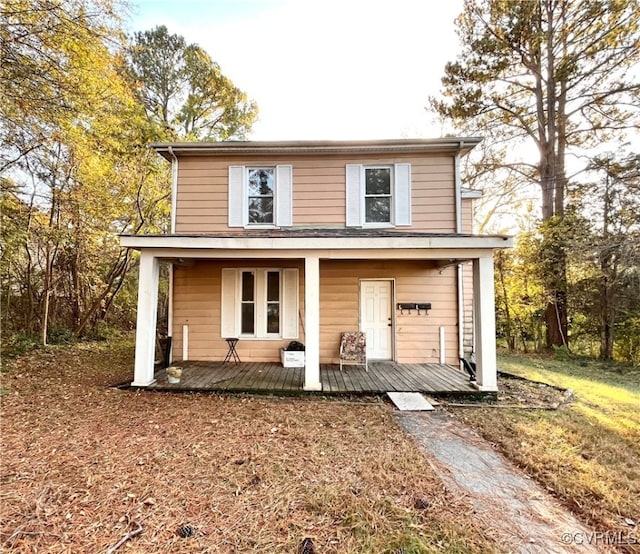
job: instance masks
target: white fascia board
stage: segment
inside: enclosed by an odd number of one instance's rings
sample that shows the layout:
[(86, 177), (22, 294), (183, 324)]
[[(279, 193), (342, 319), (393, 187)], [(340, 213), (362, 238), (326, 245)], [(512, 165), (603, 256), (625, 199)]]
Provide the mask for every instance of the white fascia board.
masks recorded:
[(178, 236), (121, 236), (121, 246), (135, 249), (150, 248), (169, 248), (219, 250), (306, 250), (310, 251), (321, 250), (384, 250), (407, 249), (492, 249), (513, 247), (513, 237), (489, 236), (475, 236), (391, 237), (236, 237)]
[(478, 236), (386, 237), (236, 237), (180, 236), (159, 236), (121, 236), (121, 247), (137, 249), (157, 248), (215, 250), (305, 250), (309, 251), (324, 250), (381, 250), (414, 249), (426, 250), (435, 249), (491, 249), (508, 248), (513, 246), (513, 237), (491, 236)]
[(474, 259), (492, 257), (493, 249), (489, 248), (481, 249), (426, 249), (362, 250), (311, 250), (307, 249), (283, 250), (274, 251), (267, 249), (256, 250), (196, 249), (154, 248), (145, 248), (141, 250), (150, 253), (156, 258), (189, 260), (194, 259), (294, 259), (298, 260), (310, 257), (318, 257), (324, 260), (346, 260), (350, 259), (371, 260), (446, 260), (452, 264), (462, 260), (468, 261)]
[(483, 192), (479, 190), (462, 188), (461, 191), (461, 197), (464, 199), (473, 199), (482, 198), (483, 194)]
[(149, 145), (166, 159), (170, 159), (169, 149), (171, 148), (178, 156), (185, 155), (223, 156), (236, 155), (317, 155), (340, 154), (365, 154), (447, 152), (459, 152), (465, 154), (482, 141), (481, 137), (444, 137), (433, 139), (404, 139), (361, 141), (239, 141), (205, 142), (156, 143)]

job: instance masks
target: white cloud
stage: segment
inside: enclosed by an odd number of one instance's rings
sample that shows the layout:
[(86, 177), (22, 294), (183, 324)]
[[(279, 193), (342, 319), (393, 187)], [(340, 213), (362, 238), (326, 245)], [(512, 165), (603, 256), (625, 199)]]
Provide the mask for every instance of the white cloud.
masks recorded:
[(351, 0), (299, 1), (227, 1), (197, 2), (185, 0), (171, 3), (149, 0), (138, 4), (139, 15), (133, 21), (136, 30), (144, 30), (160, 24), (205, 48), (234, 82), (259, 103), (260, 117), (251, 138), (257, 140), (282, 139), (358, 139), (440, 135), (440, 128), (429, 127), (429, 116), (424, 109), (428, 95), (438, 92), (444, 64), (457, 56), (457, 44), (453, 20), (461, 10), (461, 1), (441, 2), (402, 0), (380, 2)]

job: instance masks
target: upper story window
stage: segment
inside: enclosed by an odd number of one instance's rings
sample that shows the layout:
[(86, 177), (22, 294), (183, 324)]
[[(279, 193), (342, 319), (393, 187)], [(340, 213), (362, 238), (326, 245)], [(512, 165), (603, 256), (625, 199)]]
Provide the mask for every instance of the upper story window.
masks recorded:
[(247, 168), (248, 224), (274, 224), (275, 168)]
[(228, 227), (263, 228), (287, 227), (292, 225), (292, 166), (288, 165), (260, 166), (229, 166), (228, 199)]
[(405, 163), (399, 163), (391, 165), (372, 165), (350, 164), (346, 165), (346, 225), (357, 227), (389, 227), (411, 225), (411, 164)]
[(365, 189), (364, 193), (365, 211), (365, 223), (392, 223), (391, 213), (392, 199), (392, 176), (390, 167), (364, 167), (365, 179)]

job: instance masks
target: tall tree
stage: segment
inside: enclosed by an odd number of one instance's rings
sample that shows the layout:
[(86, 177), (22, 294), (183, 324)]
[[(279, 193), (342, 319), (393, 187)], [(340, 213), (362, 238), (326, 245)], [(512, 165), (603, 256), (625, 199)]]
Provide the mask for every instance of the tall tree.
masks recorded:
[(1, 160), (3, 173), (0, 221), (10, 240), (10, 248), (2, 249), (0, 273), (8, 278), (1, 283), (5, 304), (12, 305), (11, 327), (38, 333), (45, 344), (54, 327), (79, 335), (105, 316), (135, 259), (118, 245), (117, 233), (154, 230), (166, 220), (169, 188), (166, 171), (144, 145), (150, 134), (144, 111), (123, 79), (122, 35), (119, 31), (119, 21), (108, 0), (8, 0), (2, 6), (2, 39), (3, 59), (0, 86), (6, 93), (0, 106)]
[[(547, 346), (568, 344), (566, 245), (562, 233), (568, 186), (567, 157), (579, 149), (587, 149), (620, 136), (626, 129), (639, 127), (640, 106), (634, 101), (640, 88), (635, 68), (640, 58), (640, 3), (636, 0), (465, 0), (463, 12), (457, 20), (462, 49), (457, 61), (446, 64), (443, 80), (443, 99), (431, 99), (432, 107), (464, 132), (482, 133), (498, 148), (509, 145), (508, 153), (496, 157), (491, 164), (497, 171), (516, 171), (521, 180), (538, 184), (541, 194), (541, 217), (549, 240), (544, 241), (546, 265), (544, 278), (547, 300), (545, 314)], [(527, 160), (527, 145), (536, 146), (537, 160)]]
[(257, 106), (221, 72), (220, 66), (197, 44), (187, 44), (182, 36), (170, 34), (165, 26), (159, 26), (151, 30), (135, 33), (133, 43), (128, 49), (128, 58), (131, 75), (137, 85), (138, 92), (150, 119), (160, 126), (160, 138), (187, 140), (225, 140), (231, 138), (244, 138), (257, 117)]
[(531, 347), (539, 349), (542, 339), (542, 312), (538, 307), (543, 304), (543, 292), (539, 275), (540, 250), (539, 237), (536, 232), (525, 231), (518, 235), (514, 250), (497, 251), (495, 262), (496, 286), (496, 305), (497, 335), (505, 339), (507, 348), (511, 351), (517, 348), (525, 352)]
[(591, 294), (586, 297), (591, 305), (585, 307), (584, 312), (590, 311), (598, 328), (600, 341), (599, 358), (610, 360), (614, 358), (614, 344), (617, 327), (625, 327), (630, 319), (640, 319), (639, 305), (640, 301), (640, 154), (623, 154), (617, 151), (604, 154), (593, 159), (590, 168), (595, 180), (581, 184), (578, 199), (584, 212), (589, 214), (592, 225), (588, 246), (580, 250), (576, 255), (583, 265), (591, 265)]
[[(96, 86), (101, 76), (102, 58), (94, 47), (98, 40), (108, 48), (118, 45), (120, 36), (113, 0), (71, 0), (65, 3), (54, 0), (5, 0), (0, 6), (0, 43), (2, 62), (0, 66), (0, 88), (2, 95), (0, 106), (0, 172), (10, 168), (30, 152), (46, 144), (55, 128), (72, 119), (87, 107), (88, 96), (100, 94)], [(109, 87), (104, 86), (104, 94), (109, 94)]]

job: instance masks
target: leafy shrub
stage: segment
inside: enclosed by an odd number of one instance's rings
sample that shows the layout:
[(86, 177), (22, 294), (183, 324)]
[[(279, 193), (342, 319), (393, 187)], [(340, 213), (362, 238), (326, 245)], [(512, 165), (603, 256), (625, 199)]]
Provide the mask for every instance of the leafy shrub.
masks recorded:
[(573, 359), (573, 355), (569, 349), (566, 345), (556, 346), (554, 344), (553, 349), (554, 359), (558, 361), (567, 361)]
[(47, 336), (47, 341), (49, 344), (56, 345), (72, 344), (76, 342), (76, 338), (72, 331), (68, 328), (55, 326), (50, 328)]
[(640, 365), (640, 317), (630, 317), (616, 327), (616, 339), (614, 349), (615, 358), (622, 361), (636, 366)]
[(123, 331), (119, 328), (105, 321), (98, 321), (93, 327), (89, 333), (88, 338), (95, 340), (103, 341), (107, 341), (119, 338), (123, 335)]
[(2, 338), (1, 348), (3, 357), (16, 357), (36, 348), (39, 346), (39, 341), (38, 337), (29, 334), (23, 331), (19, 331), (3, 337)]

